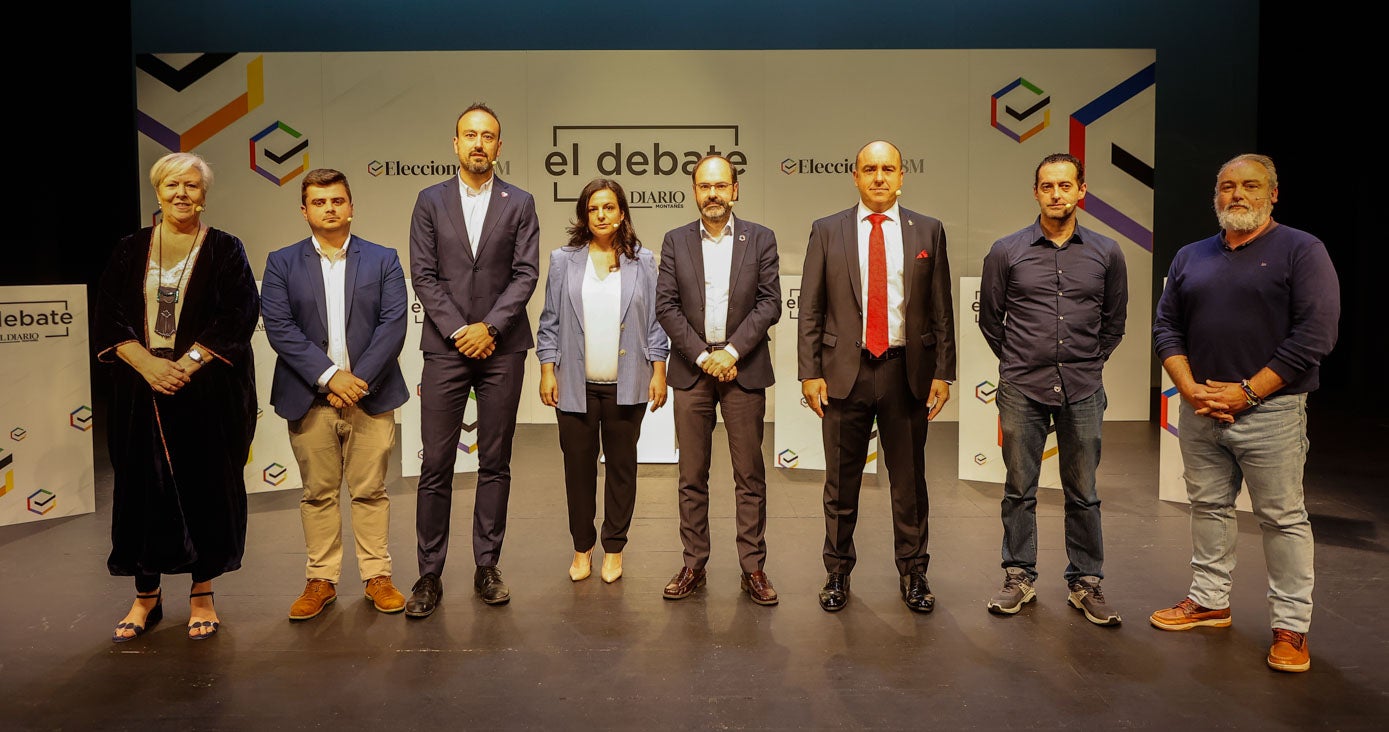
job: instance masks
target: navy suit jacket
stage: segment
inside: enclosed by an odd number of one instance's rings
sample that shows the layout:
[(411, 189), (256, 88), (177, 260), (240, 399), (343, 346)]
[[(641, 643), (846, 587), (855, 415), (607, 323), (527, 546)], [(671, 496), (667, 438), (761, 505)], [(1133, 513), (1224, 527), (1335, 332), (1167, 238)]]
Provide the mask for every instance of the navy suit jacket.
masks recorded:
[[(736, 381), (746, 389), (766, 388), (774, 384), (774, 374), (768, 345), (770, 328), (781, 318), (781, 295), (777, 246), (774, 233), (768, 228), (735, 216), (726, 331), (728, 341), (738, 353)], [(674, 355), (668, 366), (667, 382), (672, 388), (687, 389), (694, 385), (703, 371), (695, 362), (707, 345), (705, 330), (705, 277), (703, 243), (701, 236), (702, 222), (698, 221), (667, 232), (662, 245), (657, 293), (657, 316), (670, 338)]]
[[(854, 385), (862, 358), (864, 320), (856, 206), (813, 222), (801, 280), (798, 321), (798, 374), (800, 379), (825, 378), (830, 398), (845, 399)], [(905, 362), (908, 382), (915, 398), (927, 400), (933, 379), (954, 380), (956, 369), (952, 293), (944, 227), (939, 220), (899, 207), (904, 255)]]
[(426, 313), (420, 348), (427, 353), (458, 353), (450, 334), (467, 325), (483, 321), (499, 329), (494, 355), (526, 351), (535, 344), (525, 308), (538, 283), (539, 225), (532, 195), (493, 176), (491, 197), (480, 235), (476, 256), (471, 250), (460, 197), (460, 179), (456, 176), (420, 191), (411, 217), (410, 252), (412, 285)]
[[(277, 414), (288, 420), (302, 419), (320, 392), (316, 381), (333, 363), (327, 354), (328, 342), (326, 295), (320, 257), (310, 237), (269, 254), (262, 283), (261, 312), (269, 342), (278, 355), (272, 385), (271, 402)], [(347, 343), (351, 372), (369, 384), (369, 392), (357, 405), (373, 416), (397, 408), (409, 398), (398, 360), (406, 335), (407, 298), (403, 271), (396, 252), (353, 235), (348, 246), (344, 289)]]

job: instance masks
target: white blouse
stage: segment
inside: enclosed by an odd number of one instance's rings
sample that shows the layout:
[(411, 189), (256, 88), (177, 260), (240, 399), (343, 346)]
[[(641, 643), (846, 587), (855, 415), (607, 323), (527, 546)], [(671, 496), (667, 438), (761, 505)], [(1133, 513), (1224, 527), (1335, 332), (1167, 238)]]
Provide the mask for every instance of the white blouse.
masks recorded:
[(606, 273), (605, 277), (600, 278), (591, 257), (586, 257), (588, 263), (583, 281), (582, 297), (584, 328), (586, 381), (598, 383), (616, 383), (618, 378), (621, 284), (621, 269)]

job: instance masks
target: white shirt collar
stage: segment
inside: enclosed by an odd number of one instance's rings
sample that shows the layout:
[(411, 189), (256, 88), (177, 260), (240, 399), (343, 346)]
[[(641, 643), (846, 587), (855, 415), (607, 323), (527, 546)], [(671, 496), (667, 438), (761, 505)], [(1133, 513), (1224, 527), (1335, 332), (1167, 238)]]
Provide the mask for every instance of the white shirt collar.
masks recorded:
[[(348, 238), (344, 242), (337, 255), (338, 259), (346, 256), (353, 236), (349, 234)], [(321, 243), (315, 236), (311, 234), (311, 240), (317, 253), (322, 257), (326, 256)]]
[[(869, 209), (860, 201), (857, 208), (857, 220), (860, 222), (866, 221), (869, 215), (876, 213)], [(900, 222), (899, 204), (894, 203), (890, 208), (882, 213), (888, 216), (888, 221)]]
[(720, 235), (716, 237), (710, 234), (704, 224), (702, 219), (698, 222), (698, 226), (701, 233), (701, 239), (704, 241), (716, 242), (721, 238), (726, 236), (731, 237), (734, 231), (734, 218), (731, 212), (729, 218)]
[(462, 179), (460, 171), (459, 178), (460, 184), (466, 196), (480, 196), (491, 191), (495, 178), (495, 174), (491, 175), (478, 189), (474, 190)]

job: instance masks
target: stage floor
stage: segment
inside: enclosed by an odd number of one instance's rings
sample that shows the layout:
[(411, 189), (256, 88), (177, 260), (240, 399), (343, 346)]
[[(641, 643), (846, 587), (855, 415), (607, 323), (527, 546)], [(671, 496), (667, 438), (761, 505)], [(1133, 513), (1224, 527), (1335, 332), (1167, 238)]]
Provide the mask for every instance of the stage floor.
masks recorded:
[[(0, 608), (0, 726), (7, 730), (528, 729), (1008, 729), (1020, 728), (1383, 729), (1389, 722), (1389, 625), (1382, 620), (1389, 597), (1389, 496), (1385, 492), (1384, 420), (1349, 419), (1313, 410), (1307, 493), (1317, 545), (1311, 672), (1281, 675), (1263, 663), (1269, 642), (1262, 548), (1256, 521), (1242, 514), (1231, 628), (1170, 633), (1149, 627), (1147, 614), (1182, 599), (1190, 580), (1187, 507), (1157, 500), (1158, 426), (1148, 423), (1108, 423), (1099, 480), (1107, 551), (1105, 592), (1126, 622), (1115, 629), (1093, 626), (1066, 604), (1060, 491), (1040, 491), (1038, 600), (1011, 618), (988, 614), (984, 603), (1001, 583), (999, 486), (956, 480), (956, 424), (933, 425), (927, 448), (931, 504), (929, 577), (938, 605), (929, 616), (909, 612), (898, 595), (885, 476), (865, 478), (851, 604), (835, 615), (821, 611), (815, 597), (823, 581), (821, 473), (769, 469), (768, 572), (782, 598), (778, 607), (757, 607), (739, 589), (728, 451), (720, 428), (713, 457), (712, 550), (707, 587), (681, 602), (665, 601), (660, 590), (681, 565), (674, 465), (643, 465), (623, 578), (608, 586), (594, 576), (572, 584), (560, 456), (553, 425), (523, 425), (517, 434), (507, 541), (500, 565), (513, 594), (509, 606), (485, 607), (471, 589), (472, 475), (456, 481), (451, 552), (440, 610), (424, 621), (379, 614), (361, 597), (349, 540), (338, 602), (313, 621), (290, 622), (286, 611), (303, 587), (304, 556), (296, 490), (252, 495), (245, 566), (215, 582), (222, 632), (206, 643), (185, 640), (187, 577), (165, 578), (165, 621), (135, 642), (113, 645), (108, 635), (129, 606), (133, 582), (106, 574), (112, 477), (98, 433), (97, 511), (85, 516), (0, 528), (0, 574), (8, 588)], [(396, 468), (391, 480), (391, 542), (397, 585), (407, 593), (415, 578), (414, 487)]]

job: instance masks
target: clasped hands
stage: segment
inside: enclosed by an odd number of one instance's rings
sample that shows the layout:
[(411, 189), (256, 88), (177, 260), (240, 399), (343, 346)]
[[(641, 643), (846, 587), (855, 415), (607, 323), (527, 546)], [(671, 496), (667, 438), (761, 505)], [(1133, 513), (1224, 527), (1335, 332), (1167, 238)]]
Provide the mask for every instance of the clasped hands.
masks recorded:
[(146, 351), (146, 358), (140, 359), (135, 368), (147, 382), (153, 391), (170, 397), (190, 382), (192, 376), (201, 366), (185, 355), (175, 361), (160, 357)]
[(1248, 399), (1240, 383), (1218, 381), (1208, 378), (1204, 384), (1192, 383), (1187, 389), (1180, 389), (1182, 397), (1193, 406), (1196, 414), (1229, 424), (1234, 424), (1235, 416), (1249, 407)]
[(356, 404), (369, 393), (369, 384), (365, 381), (346, 370), (339, 368), (329, 380), (326, 386), (328, 390), (327, 397), (328, 402), (335, 408), (342, 409)]
[(468, 358), (483, 359), (491, 355), (495, 349), (496, 345), (495, 339), (490, 334), (485, 324), (479, 322), (470, 324), (460, 331), (455, 339), (455, 346), (460, 353)]
[(737, 374), (736, 360), (732, 354), (725, 349), (719, 348), (710, 352), (700, 365), (701, 369), (721, 382), (727, 382), (736, 378)]

